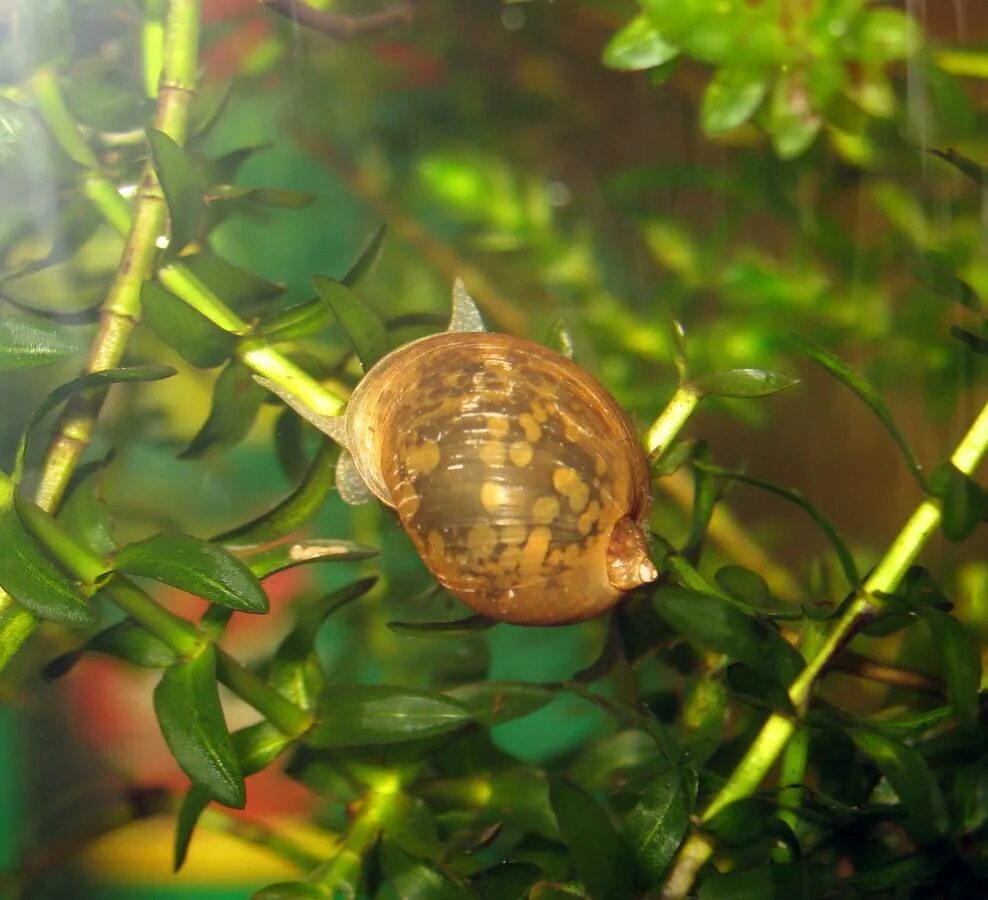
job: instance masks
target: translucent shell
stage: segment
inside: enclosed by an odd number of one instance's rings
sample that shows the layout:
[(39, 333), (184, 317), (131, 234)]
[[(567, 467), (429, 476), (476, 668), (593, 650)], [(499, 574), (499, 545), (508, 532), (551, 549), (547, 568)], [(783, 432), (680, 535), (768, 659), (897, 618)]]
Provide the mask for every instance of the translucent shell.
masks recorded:
[(377, 363), (361, 381), (348, 403), (345, 422), (346, 438), (357, 472), (373, 493), (394, 509), (429, 569), (443, 585), (483, 615), (517, 624), (556, 624), (589, 618), (612, 606), (625, 591), (655, 578), (641, 527), (647, 517), (650, 501), (647, 461), (637, 438), (622, 410), (602, 386), (572, 362), (535, 343), (504, 334), (460, 333), (437, 334), (401, 347)]

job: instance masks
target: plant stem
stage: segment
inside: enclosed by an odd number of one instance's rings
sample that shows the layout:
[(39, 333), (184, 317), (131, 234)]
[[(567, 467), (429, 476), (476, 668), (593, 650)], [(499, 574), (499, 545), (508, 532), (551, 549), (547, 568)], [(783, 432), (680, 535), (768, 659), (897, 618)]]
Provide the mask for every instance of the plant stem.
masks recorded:
[(696, 408), (702, 395), (686, 381), (678, 386), (671, 400), (649, 429), (645, 439), (646, 450), (650, 458), (657, 460), (668, 450), (674, 440)]
[[(799, 717), (804, 713), (816, 679), (882, 595), (892, 593), (940, 522), (941, 514), (939, 503), (927, 498), (919, 505), (830, 632), (825, 637), (789, 689), (789, 698)], [(776, 712), (769, 716), (755, 740), (728, 780), (699, 818), (700, 825), (706, 823), (729, 804), (752, 794), (760, 785), (785, 748), (797, 727), (797, 721)], [(689, 892), (700, 869), (712, 855), (714, 847), (710, 837), (696, 832), (683, 844), (661, 894), (664, 900), (678, 900)], [(988, 449), (988, 404), (986, 404), (951, 456), (951, 463), (966, 475), (972, 475)]]

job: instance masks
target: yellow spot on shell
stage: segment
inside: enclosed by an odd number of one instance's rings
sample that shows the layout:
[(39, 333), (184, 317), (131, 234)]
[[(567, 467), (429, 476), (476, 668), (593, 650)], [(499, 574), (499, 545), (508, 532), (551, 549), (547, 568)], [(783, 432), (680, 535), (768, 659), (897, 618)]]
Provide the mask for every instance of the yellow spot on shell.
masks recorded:
[(467, 547), (471, 554), (477, 557), (482, 558), (490, 556), (497, 542), (497, 536), (493, 528), (485, 524), (480, 524), (471, 528), (467, 536)]
[(583, 481), (579, 479), (568, 494), (569, 506), (574, 513), (580, 513), (587, 505), (589, 498), (589, 486)]
[(528, 536), (528, 526), (521, 524), (511, 524), (500, 527), (500, 541), (510, 546), (516, 546), (522, 544)]
[(539, 574), (548, 551), (551, 538), (551, 530), (545, 526), (539, 526), (532, 530), (521, 553), (520, 570), (522, 575), (528, 577)]
[(509, 455), (512, 462), (515, 466), (524, 467), (528, 465), (532, 460), (534, 453), (532, 446), (526, 441), (517, 441), (512, 444), (509, 450)]
[(566, 467), (559, 467), (553, 471), (553, 485), (556, 491), (568, 499), (571, 510), (576, 513), (581, 512), (587, 505), (589, 498), (589, 487), (574, 470)]
[(435, 441), (424, 441), (408, 448), (405, 455), (406, 466), (412, 472), (418, 474), (427, 474), (432, 471), (438, 466), (440, 459), (440, 447)]
[(544, 496), (537, 499), (532, 506), (532, 518), (535, 523), (541, 525), (548, 525), (559, 515), (560, 507), (558, 499), (552, 496)]
[(506, 436), (510, 429), (510, 423), (507, 417), (503, 416), (489, 416), (487, 419), (487, 430), (490, 435), (495, 438), (502, 438)]
[(503, 465), (505, 460), (506, 450), (504, 443), (496, 440), (486, 441), (480, 445), (479, 454), (481, 461), (486, 465), (492, 467), (499, 467)]
[(510, 497), (510, 491), (508, 487), (493, 481), (489, 481), (484, 483), (481, 488), (480, 497), (482, 504), (487, 511), (493, 513), (501, 509), (508, 504)]
[(606, 472), (608, 467), (606, 461), (603, 456), (598, 456), (595, 461), (595, 471), (598, 476), (603, 476)]
[(592, 529), (600, 514), (600, 506), (598, 502), (594, 501), (589, 504), (583, 514), (578, 517), (577, 524), (577, 528), (580, 534), (586, 536)]
[(544, 423), (548, 417), (548, 413), (545, 407), (537, 401), (533, 401), (531, 405), (532, 415), (537, 423)]
[(541, 436), (541, 428), (533, 415), (528, 413), (525, 413), (519, 416), (519, 424), (522, 428), (528, 441), (533, 443), (539, 440)]
[(427, 547), (430, 558), (434, 559), (442, 557), (445, 553), (445, 541), (441, 533), (437, 531), (430, 531), (427, 537)]
[(564, 427), (564, 436), (567, 442), (572, 443), (578, 443), (581, 435), (579, 429), (570, 421), (566, 421)]

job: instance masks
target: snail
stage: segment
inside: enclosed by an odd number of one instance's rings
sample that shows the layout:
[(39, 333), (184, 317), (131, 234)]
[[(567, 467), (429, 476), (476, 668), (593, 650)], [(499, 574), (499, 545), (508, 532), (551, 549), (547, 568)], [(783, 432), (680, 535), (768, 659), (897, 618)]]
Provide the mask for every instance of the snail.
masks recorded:
[(483, 616), (516, 624), (551, 625), (585, 620), (610, 608), (628, 591), (656, 579), (657, 571), (649, 558), (644, 529), (650, 506), (648, 464), (630, 421), (605, 389), (572, 361), (536, 343), (510, 335), (486, 332), (477, 308), (458, 279), (453, 292), (453, 311), (449, 331), (415, 340), (392, 351), (371, 367), (356, 387), (342, 416), (319, 416), (274, 382), (261, 382), (345, 448), (337, 468), (337, 486), (344, 500), (355, 504), (376, 498), (393, 509), (426, 565), (442, 585)]

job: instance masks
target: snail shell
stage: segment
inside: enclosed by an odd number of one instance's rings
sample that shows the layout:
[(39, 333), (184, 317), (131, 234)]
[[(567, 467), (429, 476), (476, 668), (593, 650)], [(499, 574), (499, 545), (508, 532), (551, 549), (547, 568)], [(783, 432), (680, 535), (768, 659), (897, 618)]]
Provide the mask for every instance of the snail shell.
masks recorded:
[[(368, 371), (351, 396), (343, 419), (307, 416), (350, 450), (338, 470), (339, 491), (351, 502), (365, 499), (363, 486), (397, 512), (402, 525), (435, 578), (477, 612), (491, 618), (521, 624), (558, 624), (591, 618), (615, 604), (625, 592), (655, 579), (657, 572), (649, 558), (643, 528), (650, 506), (648, 467), (644, 452), (627, 417), (606, 390), (573, 362), (537, 344), (511, 335), (471, 331), (452, 331), (415, 340), (385, 356)], [(458, 284), (452, 327), (483, 327), (478, 317), (463, 314), (473, 305)]]
[(600, 385), (570, 361), (534, 343), (505, 334), (445, 333), (418, 340), (384, 357), (360, 382), (346, 409), (346, 436), (356, 470), (373, 493), (394, 509), (427, 566), (443, 585), (482, 615), (517, 623), (548, 624), (588, 619), (616, 603), (623, 592), (655, 578), (640, 525), (647, 516), (650, 500), (646, 458), (625, 415)]

